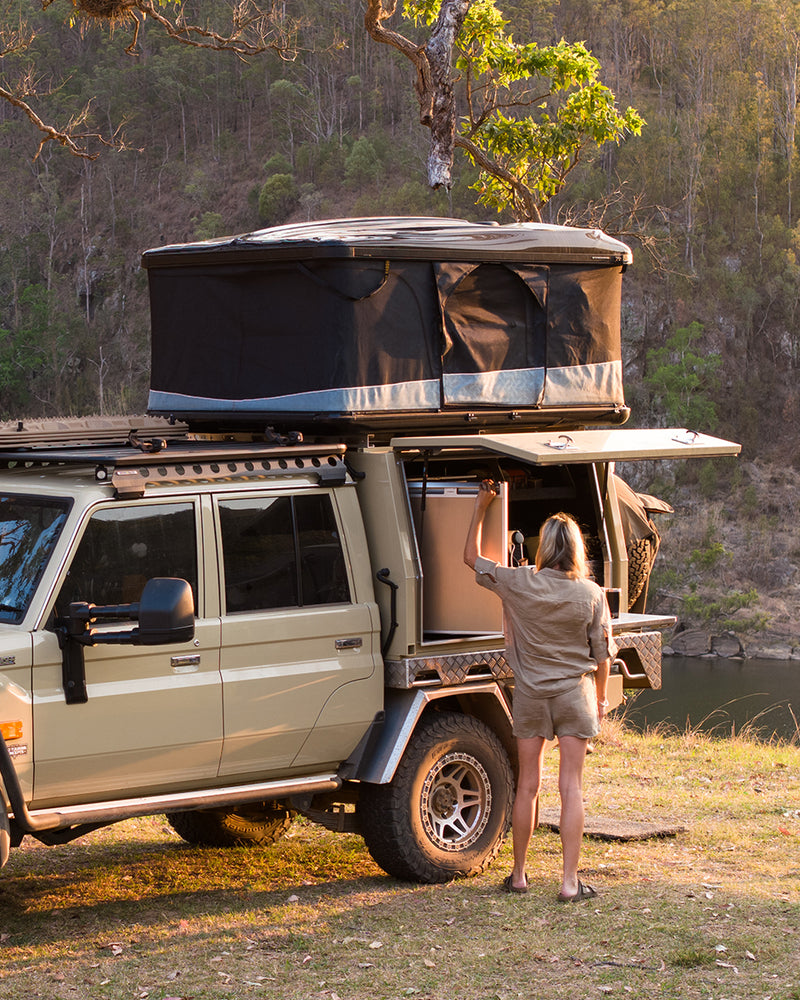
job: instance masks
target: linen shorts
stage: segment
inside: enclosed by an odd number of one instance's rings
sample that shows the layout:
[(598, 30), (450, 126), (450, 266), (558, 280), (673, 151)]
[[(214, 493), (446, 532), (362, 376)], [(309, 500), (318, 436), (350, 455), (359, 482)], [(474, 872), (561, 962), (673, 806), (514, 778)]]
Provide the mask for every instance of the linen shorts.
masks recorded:
[(549, 698), (540, 698), (523, 694), (515, 690), (512, 715), (514, 735), (519, 738), (541, 737), (551, 740), (557, 736), (572, 736), (587, 740), (596, 737), (600, 730), (594, 674), (590, 672), (583, 675), (574, 687), (563, 693)]

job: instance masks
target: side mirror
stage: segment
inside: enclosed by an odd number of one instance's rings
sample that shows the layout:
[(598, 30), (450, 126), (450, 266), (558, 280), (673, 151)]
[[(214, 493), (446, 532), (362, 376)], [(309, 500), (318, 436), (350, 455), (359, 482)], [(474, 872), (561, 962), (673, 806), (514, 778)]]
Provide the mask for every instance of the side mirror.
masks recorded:
[[(66, 703), (85, 703), (88, 699), (85, 676), (84, 646), (119, 644), (148, 646), (191, 641), (194, 636), (194, 601), (190, 584), (186, 580), (175, 578), (154, 578), (145, 583), (139, 603), (100, 606), (83, 602), (72, 603), (65, 623), (58, 628), (59, 641), (62, 651), (62, 674)], [(138, 622), (137, 627), (120, 631), (98, 632), (93, 626), (104, 619), (126, 619)]]
[(157, 645), (189, 641), (194, 638), (195, 614), (193, 595), (189, 583), (183, 579), (171, 578), (155, 578), (148, 581), (143, 590), (139, 604), (138, 628), (132, 631), (138, 636), (138, 642), (143, 645)]

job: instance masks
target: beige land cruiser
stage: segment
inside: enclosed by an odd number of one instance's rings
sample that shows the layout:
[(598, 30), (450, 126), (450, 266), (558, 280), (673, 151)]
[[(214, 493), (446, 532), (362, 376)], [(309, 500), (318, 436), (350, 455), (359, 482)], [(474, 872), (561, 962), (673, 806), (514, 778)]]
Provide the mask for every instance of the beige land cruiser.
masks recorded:
[[(25, 834), (56, 844), (126, 817), (163, 812), (180, 835), (195, 844), (270, 843), (284, 831), (297, 810), (335, 829), (360, 830), (379, 865), (401, 877), (431, 882), (478, 871), (497, 853), (508, 826), (513, 785), (512, 680), (504, 658), (499, 604), (485, 600), (461, 562), (461, 546), (477, 482), (489, 472), (503, 481), (503, 493), (487, 526), (487, 541), (505, 559), (509, 537), (528, 551), (546, 511), (569, 505), (589, 530), (598, 570), (626, 596), (626, 546), (619, 501), (603, 448), (631, 457), (637, 432), (610, 431), (631, 438), (627, 453), (604, 432), (574, 433), (570, 454), (549, 434), (399, 438), (385, 446), (352, 447), (185, 439), (142, 440), (142, 429), (126, 443), (88, 444), (82, 430), (72, 443), (9, 449), (5, 434), (0, 449), (0, 767), (7, 803), (0, 815), (2, 861)], [(660, 684), (660, 627), (669, 620), (623, 611), (615, 625), (621, 650), (612, 690)], [(731, 450), (723, 442), (699, 437), (689, 443), (663, 441), (660, 449), (711, 455)]]
[(0, 810), (0, 864), (25, 835), (58, 844), (127, 817), (164, 813), (180, 835), (192, 844), (265, 844), (279, 837), (297, 811), (333, 829), (359, 830), (377, 863), (394, 876), (432, 883), (480, 871), (495, 857), (509, 826), (514, 779), (513, 678), (505, 659), (500, 602), (476, 585), (461, 556), (477, 485), (488, 476), (502, 484), (485, 524), (484, 545), (502, 563), (533, 559), (540, 524), (557, 509), (573, 512), (585, 533), (596, 579), (619, 596), (618, 645), (609, 697), (618, 705), (625, 687), (661, 685), (661, 628), (672, 619), (646, 614), (647, 579), (659, 541), (651, 516), (660, 503), (632, 491), (615, 473), (616, 462), (736, 454), (739, 446), (684, 429), (626, 430), (620, 350), (620, 285), (631, 251), (599, 231), (533, 225), (483, 226), (451, 220), (392, 219), (309, 224), (144, 253), (151, 291), (153, 366), (149, 418), (10, 424), (0, 431), (0, 776), (5, 807)]

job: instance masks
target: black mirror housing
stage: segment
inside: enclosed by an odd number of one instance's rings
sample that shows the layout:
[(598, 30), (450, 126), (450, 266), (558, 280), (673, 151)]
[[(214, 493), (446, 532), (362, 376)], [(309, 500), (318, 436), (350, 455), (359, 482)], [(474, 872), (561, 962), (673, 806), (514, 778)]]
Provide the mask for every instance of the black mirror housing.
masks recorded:
[[(86, 703), (88, 697), (85, 673), (84, 646), (119, 644), (149, 646), (186, 642), (193, 639), (195, 626), (193, 593), (190, 584), (185, 580), (177, 578), (151, 578), (145, 585), (138, 603), (122, 605), (96, 605), (83, 602), (71, 603), (66, 621), (57, 630), (62, 653), (62, 672), (66, 704)], [(136, 628), (119, 631), (98, 631), (92, 626), (103, 620), (127, 619), (137, 622)]]
[(153, 578), (146, 583), (139, 602), (137, 638), (141, 645), (157, 645), (190, 641), (194, 636), (195, 613), (193, 596), (190, 584), (186, 580), (175, 578)]

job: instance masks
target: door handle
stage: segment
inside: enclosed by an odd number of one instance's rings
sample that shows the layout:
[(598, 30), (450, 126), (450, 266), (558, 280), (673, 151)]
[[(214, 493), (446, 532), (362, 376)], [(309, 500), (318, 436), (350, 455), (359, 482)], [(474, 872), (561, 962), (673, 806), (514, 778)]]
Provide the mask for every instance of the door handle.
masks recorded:
[(335, 640), (335, 646), (337, 650), (351, 649), (357, 649), (362, 647), (363, 643), (362, 637), (350, 637), (352, 638), (340, 639)]
[(189, 655), (180, 655), (172, 656), (170, 660), (171, 666), (175, 672), (179, 673), (188, 672), (192, 672), (200, 665), (201, 659), (199, 654), (193, 654)]

